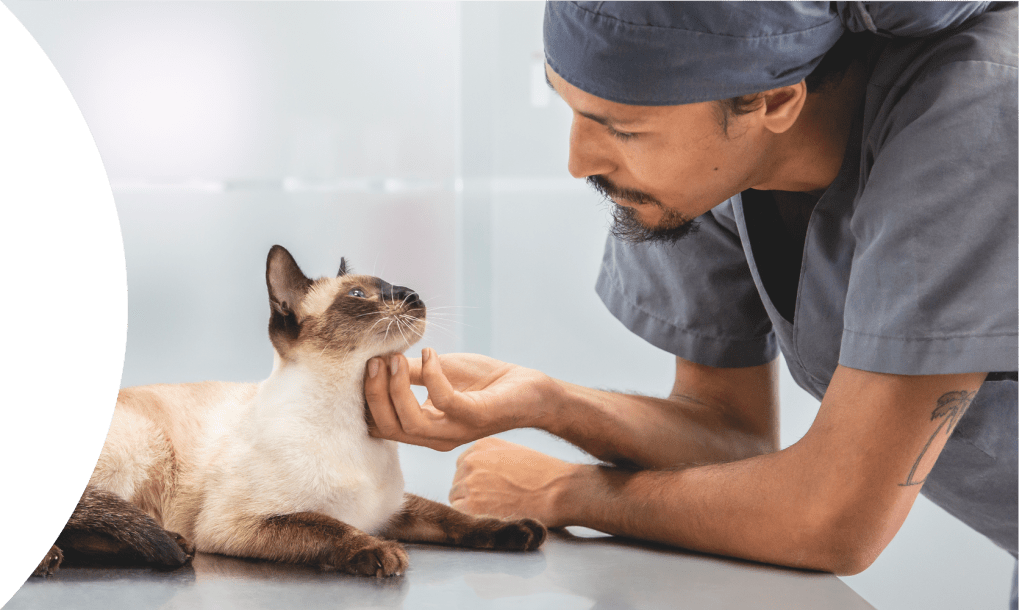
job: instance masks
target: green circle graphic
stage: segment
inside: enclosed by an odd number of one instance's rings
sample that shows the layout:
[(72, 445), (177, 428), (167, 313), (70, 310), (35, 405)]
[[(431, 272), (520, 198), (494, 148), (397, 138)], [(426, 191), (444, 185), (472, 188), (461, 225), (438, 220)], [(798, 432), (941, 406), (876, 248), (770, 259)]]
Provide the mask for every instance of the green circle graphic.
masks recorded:
[(4, 531), (0, 567), (0, 601), (7, 601), (38, 564), (74, 508), (96, 461), (113, 409), (124, 360), (127, 308), (124, 253), (116, 210), (99, 153), (77, 104), (44, 52), (8, 10), (0, 4), (0, 215), (0, 249), (3, 253), (3, 361), (0, 373), (3, 390), (2, 440), (0, 450), (3, 472), (0, 518)]

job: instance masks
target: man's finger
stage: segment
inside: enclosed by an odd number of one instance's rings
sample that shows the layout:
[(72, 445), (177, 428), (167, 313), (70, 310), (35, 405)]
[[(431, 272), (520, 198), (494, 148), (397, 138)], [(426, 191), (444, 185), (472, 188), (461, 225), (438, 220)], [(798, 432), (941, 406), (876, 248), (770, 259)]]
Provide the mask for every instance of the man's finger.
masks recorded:
[(401, 433), (400, 423), (391, 400), (388, 379), (389, 375), (385, 361), (381, 358), (372, 358), (367, 362), (365, 388), (365, 398), (380, 437), (398, 440)]
[(443, 411), (452, 406), (456, 397), (456, 393), (447, 377), (444, 375), (438, 354), (430, 348), (422, 349), (421, 367), (421, 378), (428, 391), (432, 405), (439, 411)]
[(433, 437), (432, 422), (425, 414), (410, 387), (408, 360), (401, 354), (392, 356), (389, 360), (390, 373), (389, 392), (392, 403), (401, 428), (405, 433), (422, 438), (428, 438)]
[(422, 378), (422, 362), (420, 358), (407, 358), (410, 383), (413, 385), (422, 386), (424, 385)]

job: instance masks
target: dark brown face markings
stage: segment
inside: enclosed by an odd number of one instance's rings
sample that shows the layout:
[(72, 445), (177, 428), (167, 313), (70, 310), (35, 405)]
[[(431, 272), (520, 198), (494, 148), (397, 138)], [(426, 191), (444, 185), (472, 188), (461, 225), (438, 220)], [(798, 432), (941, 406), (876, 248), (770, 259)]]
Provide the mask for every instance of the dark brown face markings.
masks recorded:
[[(425, 308), (414, 292), (407, 288), (391, 285), (378, 278), (370, 276), (357, 276), (348, 274), (333, 284), (322, 284), (318, 290), (336, 290), (328, 307), (321, 314), (312, 314), (304, 323), (300, 341), (308, 341), (318, 350), (340, 355), (350, 353), (371, 337), (385, 336), (401, 337), (410, 342), (421, 337), (421, 329), (413, 329), (414, 319), (424, 319)], [(385, 294), (381, 288), (389, 288)]]
[[(336, 278), (312, 280), (305, 276), (287, 250), (275, 245), (268, 254), (266, 276), (271, 312), (268, 334), (277, 353), (286, 360), (297, 345), (309, 342), (321, 351), (330, 350), (336, 355), (349, 353), (370, 336), (378, 334), (402, 336), (407, 341), (413, 341), (421, 336), (421, 324), (415, 321), (425, 319), (425, 306), (414, 291), (404, 286), (394, 286), (377, 277), (353, 275), (346, 260), (342, 257)], [(312, 312), (302, 306), (312, 294), (319, 300), (327, 290), (336, 290), (330, 305), (320, 314), (315, 304)]]
[(289, 252), (281, 246), (275, 244), (269, 252), (266, 265), (266, 283), (269, 297), (271, 313), (268, 330), (271, 342), (278, 353), (284, 356), (289, 350), (290, 345), (298, 339), (301, 329), (297, 316), (298, 307), (314, 283), (305, 276)]

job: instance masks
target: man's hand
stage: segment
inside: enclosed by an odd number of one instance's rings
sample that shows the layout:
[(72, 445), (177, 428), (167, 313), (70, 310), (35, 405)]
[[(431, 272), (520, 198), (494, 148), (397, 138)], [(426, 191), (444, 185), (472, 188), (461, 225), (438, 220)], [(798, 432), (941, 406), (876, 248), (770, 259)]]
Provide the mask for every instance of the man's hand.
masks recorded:
[[(365, 387), (366, 401), (376, 426), (370, 432), (373, 436), (448, 451), (462, 444), (514, 428), (535, 426), (552, 406), (546, 392), (551, 380), (542, 373), (479, 355), (459, 354), (440, 356), (430, 348), (422, 350), (422, 359), (409, 360), (400, 354), (382, 358), (373, 358), (367, 364)], [(428, 398), (421, 406), (409, 387), (413, 384), (426, 386), (429, 394)]]
[(528, 448), (496, 438), (486, 438), (477, 442), (459, 456), (449, 498), (452, 507), (469, 514), (511, 518), (531, 517), (550, 527), (558, 527), (563, 525), (555, 509), (558, 489), (578, 467)]

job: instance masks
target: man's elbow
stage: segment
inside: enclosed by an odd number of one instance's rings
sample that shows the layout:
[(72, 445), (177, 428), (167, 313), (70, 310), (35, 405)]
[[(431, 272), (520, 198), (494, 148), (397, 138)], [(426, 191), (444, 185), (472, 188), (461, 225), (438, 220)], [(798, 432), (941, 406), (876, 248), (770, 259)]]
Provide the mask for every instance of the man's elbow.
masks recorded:
[(871, 566), (880, 553), (867, 548), (842, 548), (832, 551), (825, 559), (823, 570), (839, 576), (852, 576), (862, 572)]
[(890, 537), (886, 536), (884, 527), (871, 527), (860, 522), (840, 523), (822, 529), (817, 536), (817, 548), (814, 554), (819, 564), (816, 568), (842, 576), (849, 576), (858, 574), (870, 567), (890, 541)]

